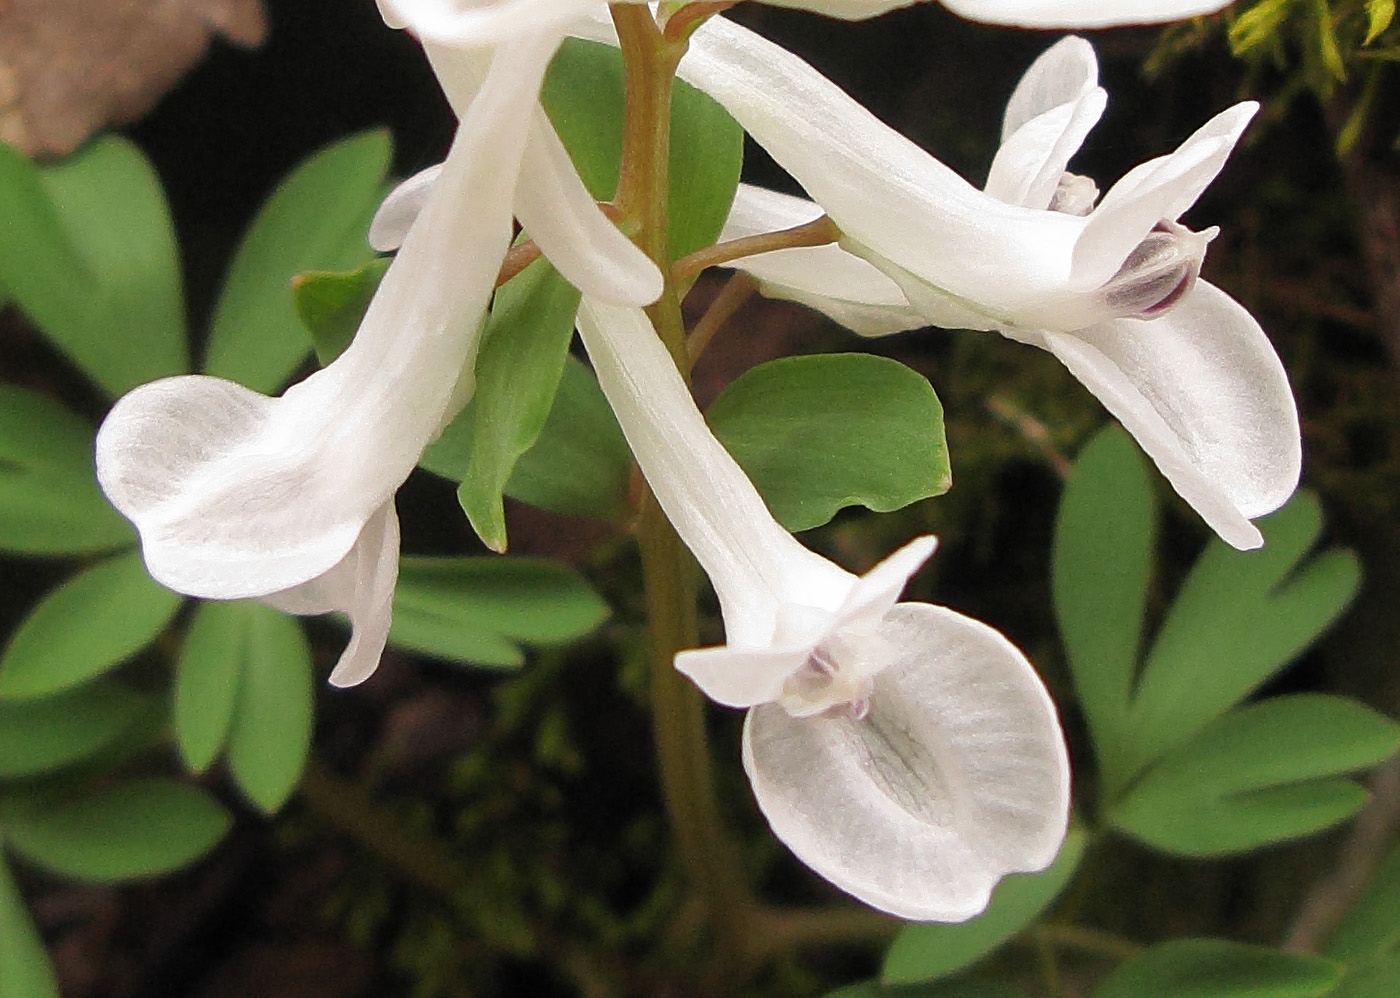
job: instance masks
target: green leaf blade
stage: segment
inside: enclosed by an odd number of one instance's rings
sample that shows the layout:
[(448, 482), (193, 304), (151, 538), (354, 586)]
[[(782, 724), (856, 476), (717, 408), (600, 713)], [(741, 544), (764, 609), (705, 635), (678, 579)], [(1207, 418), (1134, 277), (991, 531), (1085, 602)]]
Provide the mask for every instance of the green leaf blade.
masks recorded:
[(93, 432), (90, 426), (49, 397), (15, 386), (0, 384), (0, 548), (27, 554), (54, 555), (93, 553), (126, 546), (135, 542), (135, 534), (125, 520), (115, 511), (97, 487), (93, 462)]
[(52, 806), (32, 808), (8, 807), (2, 819), (10, 849), (28, 861), (56, 873), (94, 883), (115, 883), (150, 877), (188, 866), (216, 846), (231, 826), (231, 817), (211, 795), (201, 789), (165, 779), (136, 780)]
[(1189, 856), (1221, 855), (1317, 832), (1350, 816), (1365, 802), (1365, 792), (1354, 783), (1333, 777), (1373, 765), (1400, 750), (1400, 726), (1357, 702), (1313, 693), (1275, 698), (1227, 713), (1152, 767), (1108, 816), (1114, 826), (1159, 849)]
[(1093, 998), (1268, 998), (1316, 998), (1327, 993), (1341, 979), (1342, 966), (1323, 958), (1210, 939), (1185, 939), (1154, 946), (1140, 956), (1119, 967), (1093, 994)]
[(1352, 599), (1360, 584), (1360, 567), (1351, 553), (1333, 550), (1303, 561), (1322, 529), (1321, 511), (1316, 497), (1303, 491), (1279, 512), (1259, 522), (1267, 543), (1259, 551), (1239, 552), (1213, 540), (1190, 573), (1169, 612), (1143, 667), (1129, 721), (1134, 737), (1124, 745), (1124, 773), (1129, 779), (1239, 701), (1292, 660), (1335, 621)]
[(0, 853), (0, 998), (61, 998), (54, 968), (2, 853)]
[(503, 552), (507, 546), (503, 496), (519, 458), (535, 443), (545, 426), (562, 378), (580, 296), (545, 260), (537, 260), (497, 292), (476, 363), (476, 389), (471, 403), (473, 426), (471, 456), (458, 491), (459, 501), (481, 539), (492, 550)]
[(128, 551), (91, 566), (42, 599), (21, 624), (0, 661), (0, 697), (16, 700), (44, 696), (75, 686), (117, 666), (156, 639), (180, 606), (183, 598), (151, 581), (138, 553)]
[(30, 777), (50, 772), (91, 757), (123, 736), (142, 715), (145, 708), (144, 698), (118, 684), (100, 679), (85, 686), (51, 696), (17, 703), (0, 700), (0, 779)]
[(1096, 756), (1111, 794), (1121, 778), (1116, 770), (1127, 728), (1128, 707), (1142, 639), (1143, 618), (1152, 570), (1156, 531), (1156, 505), (1145, 464), (1132, 438), (1115, 424), (1098, 433), (1079, 456), (1060, 503), (1056, 521), (1052, 562), (1052, 594), (1055, 612), (1076, 689), (1090, 728)]
[(524, 660), (520, 645), (558, 646), (593, 631), (608, 615), (607, 606), (582, 577), (566, 566), (543, 558), (403, 558), (396, 593), (390, 642), (445, 659), (501, 668), (519, 665)]
[(250, 603), (243, 606), (248, 630), (242, 676), (228, 738), (228, 760), (233, 777), (250, 800), (267, 814), (278, 812), (298, 785), (309, 755), (314, 717), (314, 686), (311, 652), (302, 629), (295, 619), (260, 604)]
[[(941, 405), (926, 379), (898, 362), (866, 354), (833, 354), (785, 358), (754, 367), (733, 381), (706, 414), (713, 431), (752, 480), (777, 520), (792, 531), (809, 529), (829, 521), (841, 508), (858, 504), (882, 513), (946, 491), (951, 482)], [(812, 440), (823, 441), (823, 459), (814, 462), (806, 446)]]
[(240, 602), (203, 602), (196, 608), (175, 664), (173, 719), (177, 746), (188, 770), (201, 774), (212, 764), (224, 746), (232, 722), (248, 644), (248, 605)]
[(969, 966), (1030, 925), (1060, 894), (1079, 866), (1087, 843), (1087, 837), (1082, 829), (1071, 829), (1057, 858), (1050, 868), (1038, 874), (1009, 876), (997, 885), (988, 908), (982, 915), (961, 924), (909, 924), (901, 931), (886, 954), (880, 978), (884, 984), (909, 984), (943, 978)]
[(261, 392), (276, 392), (309, 351), (311, 343), (296, 313), (291, 283), (294, 276), (305, 271), (343, 271), (357, 268), (373, 256), (366, 239), (369, 220), (378, 206), (389, 165), (392, 144), (386, 131), (372, 131), (345, 139), (318, 152), (298, 166), (269, 197), (246, 232), (230, 268), (214, 314), (204, 366), (205, 373), (228, 378)]

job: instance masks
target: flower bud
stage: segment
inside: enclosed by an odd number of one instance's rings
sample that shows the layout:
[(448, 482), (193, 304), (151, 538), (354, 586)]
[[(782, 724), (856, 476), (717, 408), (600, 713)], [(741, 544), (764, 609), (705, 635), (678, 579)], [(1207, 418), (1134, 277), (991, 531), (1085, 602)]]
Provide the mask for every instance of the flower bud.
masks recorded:
[(1108, 310), (1115, 316), (1149, 319), (1162, 315), (1183, 299), (1193, 287), (1199, 275), (1207, 244), (1219, 233), (1215, 226), (1197, 233), (1174, 221), (1162, 220), (1128, 256), (1119, 270), (1100, 290)]

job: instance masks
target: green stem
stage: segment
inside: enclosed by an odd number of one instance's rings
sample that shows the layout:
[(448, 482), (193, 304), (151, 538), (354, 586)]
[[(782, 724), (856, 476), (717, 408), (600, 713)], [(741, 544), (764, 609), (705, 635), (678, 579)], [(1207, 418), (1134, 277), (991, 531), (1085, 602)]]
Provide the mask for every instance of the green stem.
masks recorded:
[[(744, 923), (753, 904), (720, 815), (709, 753), (702, 695), (674, 669), (674, 654), (697, 645), (696, 564), (650, 493), (644, 496), (638, 530), (649, 622), (651, 694), (654, 732), (664, 798), (680, 858), (690, 881), (702, 898), (714, 940), (713, 980), (718, 981), (748, 965)], [(689, 370), (678, 287), (671, 276), (668, 231), (669, 147), (672, 82), (685, 44), (668, 44), (646, 6), (621, 4), (611, 8), (625, 63), (625, 108), (622, 165), (615, 204), (623, 215), (640, 223), (636, 241), (667, 277), (663, 294), (647, 313), (684, 378)]]

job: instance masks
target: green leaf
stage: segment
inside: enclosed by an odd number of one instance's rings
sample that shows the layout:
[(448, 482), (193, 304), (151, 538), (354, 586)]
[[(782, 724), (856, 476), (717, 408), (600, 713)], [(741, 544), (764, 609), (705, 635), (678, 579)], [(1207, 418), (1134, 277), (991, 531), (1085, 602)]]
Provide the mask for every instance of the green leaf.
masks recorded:
[(224, 808), (205, 790), (163, 778), (132, 781), (56, 805), (37, 807), (8, 806), (0, 817), (10, 848), (28, 861), (62, 875), (91, 882), (108, 883), (149, 877), (187, 866), (212, 849), (226, 834), (232, 822)]
[(61, 998), (56, 974), (50, 959), (11, 873), (0, 852), (0, 998)]
[(144, 698), (116, 683), (99, 680), (80, 688), (40, 699), (15, 703), (0, 701), (0, 778), (28, 777), (52, 771), (96, 754), (128, 732), (145, 708)]
[(1322, 64), (1333, 79), (1344, 82), (1346, 78), (1346, 70), (1345, 61), (1341, 53), (1332, 14), (1328, 0), (1313, 0), (1313, 7), (1316, 19), (1319, 47)]
[[(674, 259), (714, 243), (727, 216), (738, 183), (742, 157), (743, 131), (715, 101), (678, 79), (673, 90), (669, 187), (671, 252)], [(620, 53), (614, 47), (568, 38), (553, 61), (540, 98), (590, 192), (600, 200), (610, 199), (616, 189), (622, 142), (623, 79)]]
[[(614, 521), (627, 507), (632, 455), (591, 370), (571, 356), (565, 362), (559, 387), (545, 425), (532, 447), (517, 462), (504, 493), (510, 497), (553, 513)], [(420, 466), (451, 480), (460, 481), (466, 474), (472, 448), (474, 407), (468, 406), (424, 453)]]
[(577, 572), (562, 564), (542, 559), (485, 557), (481, 558), (404, 558), (401, 562), (390, 641), (396, 645), (444, 659), (496, 667), (516, 667), (524, 661), (520, 645), (560, 645), (589, 633), (608, 615), (606, 604)]
[(298, 274), (292, 279), (292, 296), (298, 316), (310, 335), (318, 361), (323, 366), (328, 365), (349, 346), (391, 261), (386, 257), (377, 257), (356, 270), (347, 272), (311, 271)]
[(1400, 957), (1392, 957), (1354, 966), (1348, 966), (1346, 976), (1338, 987), (1327, 993), (1327, 998), (1395, 998), (1396, 982), (1400, 980)]
[(131, 552), (111, 557), (84, 570), (42, 600), (22, 622), (0, 661), (0, 698), (21, 699), (44, 696), (75, 686), (120, 664), (157, 638), (181, 605), (181, 597), (151, 581), (137, 552)]
[(1391, 25), (1396, 9), (1395, 0), (1367, 0), (1366, 4), (1367, 22), (1367, 30), (1363, 45), (1369, 45)]
[(391, 156), (389, 133), (378, 129), (343, 140), (311, 156), (294, 170), (267, 200), (245, 234), (228, 273), (214, 313), (204, 370), (267, 393), (279, 389), (312, 346), (293, 303), (292, 277), (312, 270), (345, 271), (361, 266), (373, 255), (366, 241), (368, 223), (379, 204)]
[(1289, 9), (1296, 0), (1263, 0), (1237, 16), (1228, 31), (1228, 40), (1233, 55), (1240, 56), (1273, 38)]
[(1313, 998), (1327, 993), (1341, 977), (1342, 966), (1319, 957), (1209, 939), (1174, 940), (1154, 947), (1120, 967), (1093, 993), (1093, 998)]
[(1143, 668), (1128, 722), (1133, 737), (1125, 744), (1121, 770), (1123, 779), (1131, 779), (1152, 761), (1191, 737), (1202, 726), (1242, 699), (1299, 654), (1333, 623), (1354, 596), (1361, 578), (1358, 563), (1351, 553), (1333, 549), (1303, 561), (1321, 531), (1322, 519), (1317, 497), (1303, 491), (1279, 512), (1259, 522), (1267, 543), (1258, 551), (1240, 552), (1214, 539), (1193, 568), (1166, 617)]
[(1219, 855), (1314, 833), (1349, 817), (1364, 803), (1366, 794), (1356, 783), (1331, 777), (1375, 765), (1400, 749), (1400, 725), (1347, 698), (1305, 693), (1271, 699), (1227, 713), (1154, 765), (1109, 814), (1112, 825), (1161, 850), (1192, 856)]
[(254, 804), (268, 814), (280, 809), (300, 781), (310, 750), (314, 713), (314, 685), (310, 647), (297, 620), (257, 603), (244, 604), (248, 625), (245, 666), (229, 737), (228, 758), (233, 777)]
[(1121, 748), (1128, 734), (1127, 713), (1141, 645), (1144, 609), (1151, 575), (1156, 523), (1156, 503), (1142, 454), (1126, 432), (1114, 424), (1099, 432), (1081, 452), (1061, 499), (1056, 520), (1052, 561), (1052, 590), (1055, 612), (1077, 693), (1089, 725), (1097, 758), (1111, 786)]
[(81, 330), (45, 329), (96, 382), (114, 396), (157, 378), (185, 372), (189, 366), (180, 265), (173, 224), (158, 176), (138, 148), (119, 136), (100, 137), (70, 158), (42, 171), (44, 186), (69, 237), (96, 283)]
[(961, 924), (914, 923), (904, 926), (886, 954), (880, 978), (888, 985), (926, 981), (947, 976), (972, 964), (1033, 923), (1061, 892), (1078, 867), (1088, 839), (1082, 829), (1071, 829), (1051, 868), (1037, 874), (1008, 876), (997, 885), (987, 910), (981, 915)]
[(473, 426), (471, 455), (457, 496), (479, 537), (492, 551), (503, 552), (507, 547), (503, 494), (518, 459), (532, 446), (541, 433), (554, 402), (568, 353), (580, 296), (545, 260), (537, 260), (497, 292), (476, 362), (476, 388), (471, 402)]
[(239, 687), (248, 653), (248, 604), (240, 602), (203, 602), (196, 607), (175, 665), (173, 719), (177, 746), (187, 767), (196, 774), (205, 771), (218, 756), (225, 743), (233, 718)]
[(941, 405), (926, 379), (896, 361), (865, 354), (829, 354), (783, 358), (754, 367), (733, 381), (706, 414), (713, 431), (752, 480), (775, 517), (790, 530), (804, 530), (826, 523), (844, 506), (861, 505), (876, 511), (889, 511), (946, 491), (951, 481)]
[(188, 369), (180, 274), (172, 224), (157, 176), (138, 149), (123, 139), (105, 136), (59, 164), (39, 171), (8, 147), (0, 152), (0, 229), (7, 234), (0, 252), (0, 281), (39, 328), (108, 394), (116, 396), (143, 382)]
[(88, 425), (54, 400), (23, 388), (0, 384), (0, 547), (27, 554), (81, 554), (131, 545), (136, 538), (128, 524), (110, 505), (97, 487), (93, 465), (93, 431)]
[[(1349, 909), (1329, 939), (1326, 955), (1351, 965), (1373, 960), (1400, 960), (1400, 846), (1393, 848), (1359, 901)], [(1400, 980), (1400, 974), (1390, 981)]]

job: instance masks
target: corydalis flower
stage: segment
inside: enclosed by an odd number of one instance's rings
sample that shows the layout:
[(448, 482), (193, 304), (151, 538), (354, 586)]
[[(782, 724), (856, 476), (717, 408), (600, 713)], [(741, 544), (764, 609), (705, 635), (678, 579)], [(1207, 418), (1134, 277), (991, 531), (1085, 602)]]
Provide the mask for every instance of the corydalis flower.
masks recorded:
[[(471, 395), (473, 362), (485, 310), (510, 239), (518, 186), (546, 187), (559, 176), (548, 168), (553, 151), (535, 113), (540, 82), (559, 38), (530, 35), (454, 64), (451, 51), (436, 52), (439, 69), (470, 77), (471, 95), (460, 102), (461, 124), (443, 169), (372, 302), (352, 344), (335, 362), (272, 399), (225, 380), (201, 376), (171, 378), (140, 387), (119, 401), (97, 435), (97, 469), (100, 482), (113, 504), (137, 526), (149, 572), (160, 583), (185, 594), (213, 599), (258, 598), (295, 613), (346, 611), (354, 632), (330, 679), (339, 686), (360, 682), (376, 668), (387, 635), (400, 546), (392, 497), (427, 445)], [(587, 264), (588, 245), (560, 255), (580, 265), (569, 268), (594, 293), (642, 304), (659, 290), (659, 273), (614, 232), (606, 268)], [(562, 201), (556, 189), (525, 197), (536, 207)], [(548, 223), (556, 249), (570, 237), (558, 224)], [(536, 149), (534, 175), (521, 170), (528, 145)]]
[(1262, 330), (1244, 308), (1197, 275), (1212, 230), (1196, 234), (1176, 222), (1220, 169), (1256, 107), (1243, 103), (1216, 116), (1172, 153), (1131, 170), (1101, 198), (1090, 180), (1066, 172), (1067, 164), (1106, 104), (1091, 47), (1080, 38), (1061, 41), (1032, 66), (1008, 104), (1002, 143), (984, 191), (978, 191), (932, 157), (881, 123), (797, 57), (718, 17), (696, 33), (681, 75), (712, 94), (805, 186), (817, 204), (741, 187), (732, 234), (789, 226), (827, 212), (843, 233), (842, 252), (793, 249), (745, 260), (767, 291), (816, 306), (839, 320), (862, 304), (857, 332), (874, 335), (927, 324), (997, 331), (1053, 352), (1130, 430), (1173, 485), (1224, 539), (1243, 549), (1263, 542), (1250, 520), (1281, 506), (1296, 486), (1302, 457), (1296, 410), (1282, 366)]
[(933, 551), (933, 538), (919, 538), (858, 578), (802, 546), (774, 521), (748, 479), (710, 433), (644, 313), (584, 299), (578, 326), (599, 380), (659, 503), (708, 574), (720, 601), (726, 632), (725, 646), (681, 652), (675, 664), (716, 701), (748, 710), (743, 732), (743, 761), (760, 807), (777, 835), (815, 871), (868, 904), (910, 919), (961, 921), (983, 910), (995, 883), (1007, 873), (1042, 869), (1052, 860), (1064, 835), (1068, 811), (1069, 766), (1053, 706), (1030, 664), (999, 632), (945, 608), (899, 600), (900, 591)]

